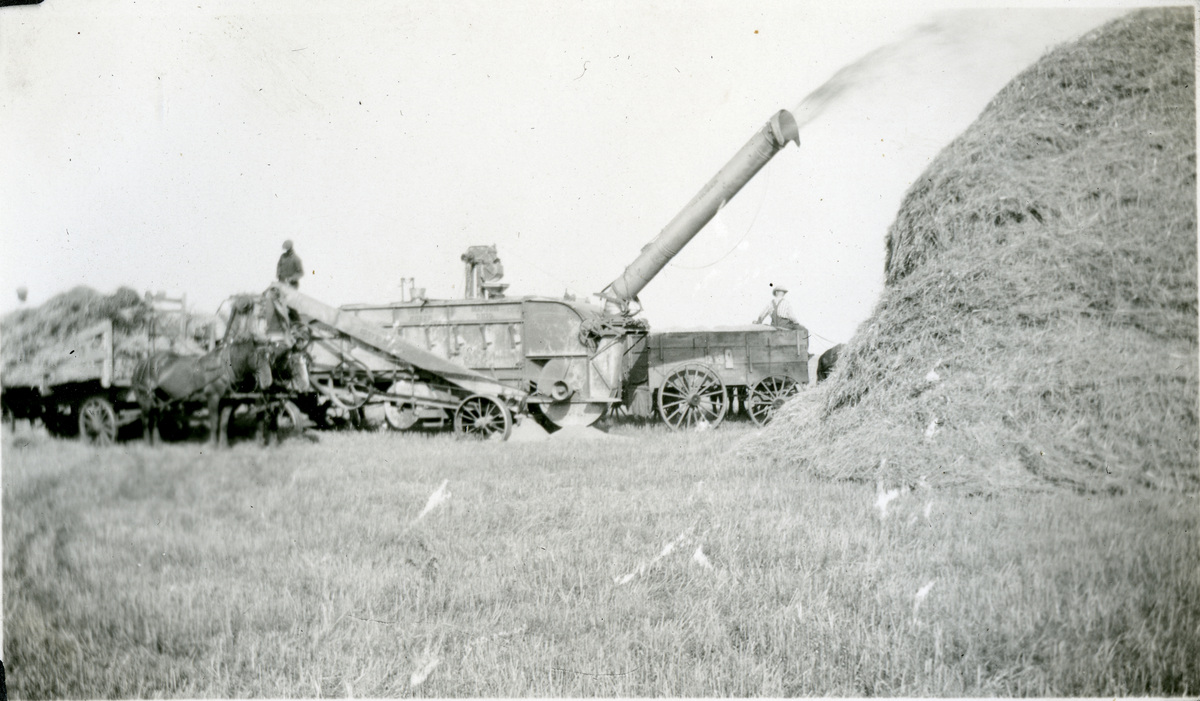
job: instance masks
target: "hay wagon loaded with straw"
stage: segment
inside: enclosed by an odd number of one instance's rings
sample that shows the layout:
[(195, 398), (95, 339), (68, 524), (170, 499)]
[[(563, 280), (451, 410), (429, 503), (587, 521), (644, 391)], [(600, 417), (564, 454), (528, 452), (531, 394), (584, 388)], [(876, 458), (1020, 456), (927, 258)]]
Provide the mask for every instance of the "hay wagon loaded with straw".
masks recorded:
[(52, 318), (56, 311), (28, 312), (29, 329), (17, 328), (6, 334), (5, 358), (0, 378), (0, 399), (6, 420), (41, 420), (52, 436), (78, 436), (93, 442), (106, 443), (114, 441), (123, 428), (138, 421), (142, 416), (130, 383), (137, 364), (155, 351), (170, 350), (196, 356), (215, 347), (217, 323), (214, 316), (186, 312), (183, 299), (171, 299), (162, 294), (141, 299), (129, 289), (106, 299), (82, 288), (64, 295), (62, 318)]

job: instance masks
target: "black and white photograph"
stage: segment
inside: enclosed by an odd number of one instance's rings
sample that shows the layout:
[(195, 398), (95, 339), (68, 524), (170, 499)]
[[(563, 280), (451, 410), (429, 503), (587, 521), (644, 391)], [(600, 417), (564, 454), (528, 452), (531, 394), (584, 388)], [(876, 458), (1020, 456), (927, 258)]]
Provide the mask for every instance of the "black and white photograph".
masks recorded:
[(1196, 5), (1120, 0), (949, 0), (556, 2), (235, 0), (0, 0), (0, 475), (3, 575), (0, 698), (1193, 697), (1200, 695), (1200, 376), (1196, 155)]

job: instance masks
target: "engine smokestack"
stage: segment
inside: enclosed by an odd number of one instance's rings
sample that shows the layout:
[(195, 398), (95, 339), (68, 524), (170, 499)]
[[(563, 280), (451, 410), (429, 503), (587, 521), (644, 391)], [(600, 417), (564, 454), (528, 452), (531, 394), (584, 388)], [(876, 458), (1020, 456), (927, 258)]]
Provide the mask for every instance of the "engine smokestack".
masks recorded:
[(770, 120), (692, 199), (624, 271), (622, 275), (608, 285), (600, 295), (609, 302), (610, 311), (630, 314), (630, 303), (636, 296), (661, 270), (716, 214), (760, 170), (791, 140), (799, 146), (799, 131), (795, 118), (786, 110), (780, 110)]

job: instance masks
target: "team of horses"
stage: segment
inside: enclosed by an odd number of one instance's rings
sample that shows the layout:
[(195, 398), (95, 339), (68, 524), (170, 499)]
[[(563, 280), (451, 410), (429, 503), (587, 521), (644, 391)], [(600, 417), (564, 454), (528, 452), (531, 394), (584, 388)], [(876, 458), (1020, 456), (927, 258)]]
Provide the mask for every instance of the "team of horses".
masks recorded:
[(305, 392), (310, 390), (307, 371), (308, 358), (303, 338), (289, 332), (273, 341), (259, 335), (238, 334), (230, 332), (218, 347), (201, 356), (182, 355), (170, 350), (153, 353), (135, 367), (132, 379), (132, 386), (141, 410), (145, 439), (149, 444), (161, 439), (160, 424), (168, 417), (185, 417), (191, 405), (204, 404), (207, 408), (210, 441), (219, 446), (228, 445), (228, 426), (235, 394), (251, 394), (260, 400), (255, 408), (260, 418), (260, 429), (268, 431), (265, 436), (269, 442), (271, 428), (278, 429), (277, 407), (283, 405), (288, 391)]

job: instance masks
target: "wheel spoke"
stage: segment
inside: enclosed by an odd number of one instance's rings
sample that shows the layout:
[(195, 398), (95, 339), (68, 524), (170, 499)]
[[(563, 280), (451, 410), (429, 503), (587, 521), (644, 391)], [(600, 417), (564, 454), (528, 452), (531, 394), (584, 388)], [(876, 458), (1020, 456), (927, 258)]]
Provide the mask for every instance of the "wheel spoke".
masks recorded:
[(686, 403), (688, 399), (686, 395), (671, 393), (663, 393), (662, 403), (668, 404), (681, 403)]

